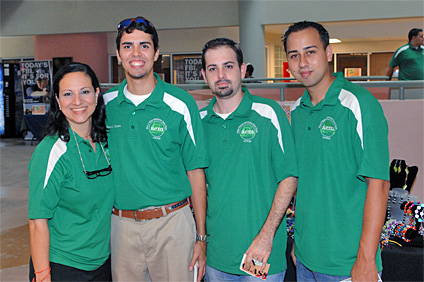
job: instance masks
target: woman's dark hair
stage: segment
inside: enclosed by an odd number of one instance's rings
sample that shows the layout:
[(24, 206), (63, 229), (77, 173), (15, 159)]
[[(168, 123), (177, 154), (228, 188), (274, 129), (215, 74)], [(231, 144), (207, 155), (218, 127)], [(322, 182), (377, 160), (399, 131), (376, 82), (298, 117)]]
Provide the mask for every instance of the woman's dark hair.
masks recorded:
[(90, 136), (94, 142), (105, 142), (107, 139), (107, 133), (105, 119), (106, 118), (105, 111), (105, 105), (98, 80), (93, 70), (86, 64), (75, 62), (61, 67), (55, 75), (53, 81), (53, 90), (50, 96), (50, 107), (47, 115), (48, 121), (44, 130), (45, 135), (55, 136), (57, 133), (63, 141), (68, 142), (70, 138), (68, 121), (65, 116), (59, 108), (57, 100), (59, 96), (59, 84), (60, 82), (66, 74), (76, 72), (82, 72), (88, 75), (91, 79), (92, 85), (95, 91), (99, 89), (100, 92), (98, 96), (96, 108), (92, 115), (92, 127)]

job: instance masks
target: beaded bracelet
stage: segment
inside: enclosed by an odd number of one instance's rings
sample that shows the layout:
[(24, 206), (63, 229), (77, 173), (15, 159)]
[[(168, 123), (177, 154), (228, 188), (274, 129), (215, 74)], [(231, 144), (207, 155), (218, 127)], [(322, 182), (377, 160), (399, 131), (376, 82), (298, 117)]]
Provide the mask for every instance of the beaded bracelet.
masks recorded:
[(403, 223), (400, 223), (400, 224), (396, 226), (394, 234), (396, 237), (400, 238), (404, 241), (407, 242), (411, 242), (411, 241), (407, 236), (408, 231), (413, 230), (417, 231), (416, 230), (416, 227), (414, 226), (407, 225)]

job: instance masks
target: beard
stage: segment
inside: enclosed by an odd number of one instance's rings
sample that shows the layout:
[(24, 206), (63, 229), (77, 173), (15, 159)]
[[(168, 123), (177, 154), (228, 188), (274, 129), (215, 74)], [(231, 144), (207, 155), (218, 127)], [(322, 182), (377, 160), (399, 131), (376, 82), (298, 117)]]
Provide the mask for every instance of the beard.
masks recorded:
[[(232, 96), (234, 92), (234, 90), (232, 86), (232, 82), (229, 80), (220, 80), (215, 83), (215, 87), (213, 91), (211, 92), (215, 95), (220, 98), (223, 98)], [(216, 85), (219, 83), (224, 81), (230, 84), (228, 86), (224, 88), (220, 88)]]
[(146, 73), (142, 73), (132, 74), (128, 72), (127, 73), (131, 78), (136, 79), (140, 79), (144, 78), (147, 74), (147, 71)]

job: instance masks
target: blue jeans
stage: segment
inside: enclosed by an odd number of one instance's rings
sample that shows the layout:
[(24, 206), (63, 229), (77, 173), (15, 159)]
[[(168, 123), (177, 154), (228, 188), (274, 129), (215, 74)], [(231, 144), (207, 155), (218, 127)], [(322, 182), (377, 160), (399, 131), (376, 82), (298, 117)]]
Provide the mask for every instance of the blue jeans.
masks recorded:
[[(311, 281), (315, 282), (339, 282), (346, 279), (351, 278), (351, 276), (350, 275), (346, 276), (342, 276), (330, 275), (312, 271), (307, 268), (296, 258), (296, 265), (297, 281), (300, 282), (307, 282)], [(379, 274), (380, 278), (381, 276), (381, 271)]]
[[(243, 275), (231, 274), (217, 270), (217, 269), (213, 268), (208, 265), (206, 265), (206, 271), (205, 278), (204, 278), (206, 282), (213, 282), (228, 281), (251, 282), (257, 282), (261, 281), (261, 279), (254, 277), (250, 275)], [(284, 269), (284, 271), (276, 274), (271, 275), (267, 275), (266, 282), (283, 282), (285, 277), (286, 272)]]

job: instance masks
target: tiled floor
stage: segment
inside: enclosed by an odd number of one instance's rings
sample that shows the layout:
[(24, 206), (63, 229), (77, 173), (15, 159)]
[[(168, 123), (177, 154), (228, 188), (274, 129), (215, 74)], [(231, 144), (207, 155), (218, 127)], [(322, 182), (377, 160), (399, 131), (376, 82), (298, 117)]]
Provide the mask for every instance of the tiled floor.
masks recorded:
[(0, 253), (0, 281), (28, 281), (29, 241), (27, 212), (28, 206), (28, 164), (32, 154), (38, 142), (36, 142), (31, 146), (31, 141), (25, 141), (21, 138), (1, 138), (0, 143), (0, 231), (1, 246)]

